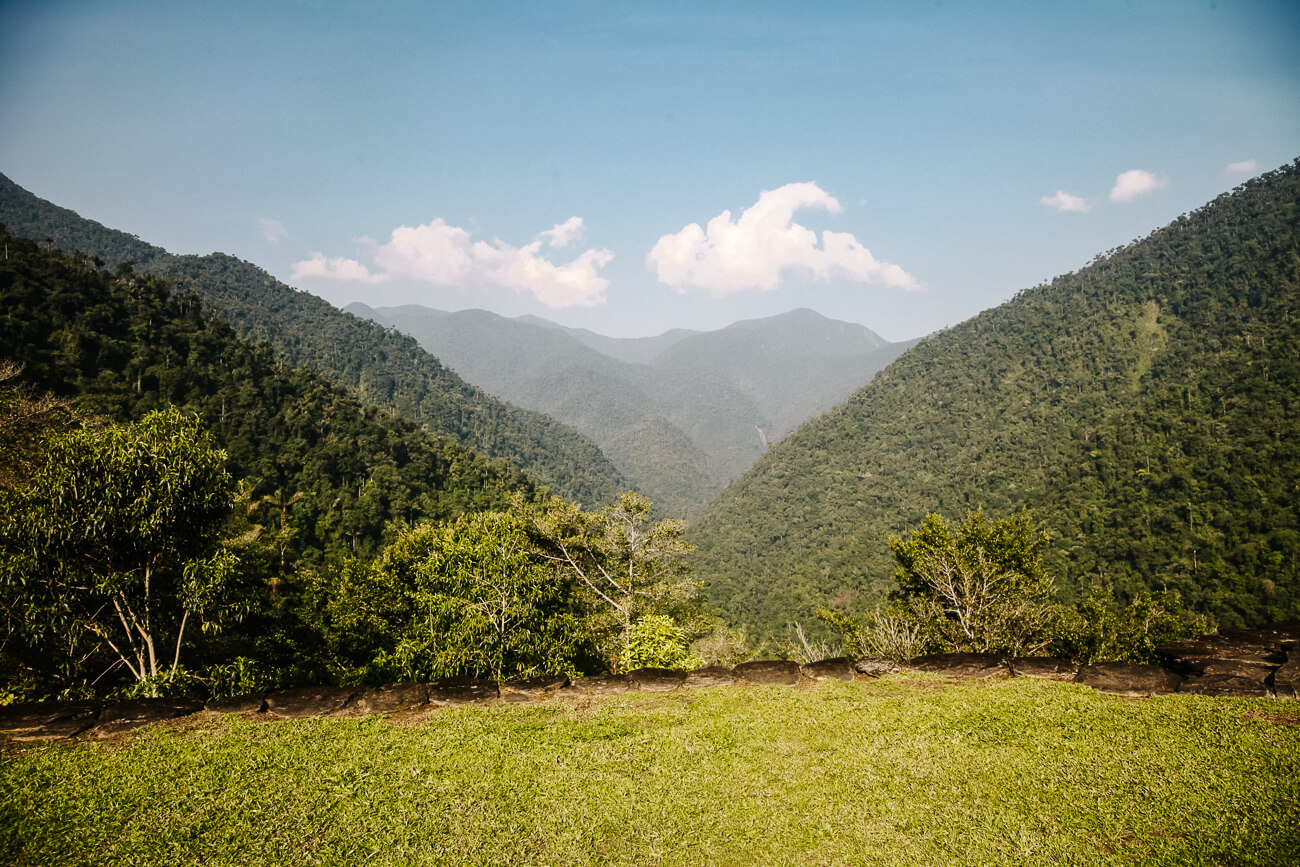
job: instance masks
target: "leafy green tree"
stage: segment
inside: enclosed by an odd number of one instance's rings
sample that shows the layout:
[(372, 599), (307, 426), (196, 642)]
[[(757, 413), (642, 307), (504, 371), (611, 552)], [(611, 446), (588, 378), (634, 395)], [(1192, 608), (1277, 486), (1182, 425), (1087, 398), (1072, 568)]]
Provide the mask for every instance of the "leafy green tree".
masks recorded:
[[(225, 454), (214, 446), (195, 418), (170, 408), (151, 412), (137, 423), (82, 430), (52, 438), (46, 443), (46, 463), (28, 485), (0, 494), (0, 550), (7, 611), (22, 613), (6, 625), (30, 651), (49, 653), (83, 652), (89, 660), (100, 641), (143, 689), (169, 680), (178, 668), (191, 619), (208, 629), (241, 612), (230, 600), (236, 561), (220, 544), (219, 533), (233, 500), (234, 484), (224, 468)], [(53, 634), (40, 618), (51, 618), (60, 634)]]
[(588, 603), (589, 620), (604, 658), (614, 667), (631, 640), (633, 624), (646, 615), (688, 612), (697, 597), (697, 586), (691, 581), (686, 557), (694, 548), (682, 539), (685, 524), (679, 520), (652, 521), (652, 502), (636, 492), (626, 492), (611, 506), (594, 512), (585, 512), (578, 506), (553, 496), (540, 506), (515, 497), (511, 508), (527, 522), (535, 556), (577, 583)]
[(572, 579), (560, 579), (533, 555), (525, 525), (519, 516), (498, 511), (464, 516), (454, 522), (405, 528), (372, 565), (351, 561), (330, 583), (325, 595), (323, 630), (348, 678), (361, 680), (397, 677), (419, 679), (460, 675), (486, 676), (498, 679), (544, 673), (576, 674), (591, 665), (594, 659), (588, 631), (572, 591)]
[(889, 541), (899, 566), (896, 576), (899, 586), (896, 596), (904, 616), (917, 624), (925, 641), (938, 649), (977, 652), (1008, 652), (1022, 655), (1042, 650), (1052, 639), (1051, 628), (1059, 616), (1054, 583), (1042, 565), (1042, 549), (1047, 541), (1027, 513), (989, 522), (979, 510), (953, 529), (940, 515), (932, 514), (908, 538), (894, 537)]
[(254, 508), (264, 506), (272, 510), (273, 531), (272, 541), (279, 554), (279, 572), (272, 576), (270, 588), (272, 603), (278, 602), (280, 583), (287, 571), (287, 559), (289, 546), (299, 530), (291, 524), (291, 507), (305, 497), (301, 491), (289, 493), (283, 488), (279, 488), (274, 493), (262, 496)]

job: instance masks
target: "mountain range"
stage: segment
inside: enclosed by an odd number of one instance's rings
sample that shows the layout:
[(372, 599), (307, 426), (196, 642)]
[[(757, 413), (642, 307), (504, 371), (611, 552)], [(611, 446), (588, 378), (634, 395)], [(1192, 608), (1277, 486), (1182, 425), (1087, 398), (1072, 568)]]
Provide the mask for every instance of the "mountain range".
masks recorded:
[(503, 403), (455, 374), (405, 335), (342, 312), (324, 300), (281, 283), (254, 264), (223, 254), (177, 256), (127, 233), (107, 227), (39, 198), (0, 174), (0, 222), (10, 234), (111, 266), (130, 261), (138, 272), (166, 278), (183, 291), (191, 291), (232, 326), (238, 337), (270, 344), (290, 367), (309, 365), (336, 383), (354, 390), (365, 404), (391, 409), (411, 421), (489, 457), (507, 460), (527, 471), (532, 479), (567, 497), (590, 505), (610, 502), (629, 485), (592, 441), (548, 416)]
[[(726, 617), (757, 635), (781, 635), (792, 622), (811, 623), (818, 607), (868, 608), (889, 592), (894, 568), (888, 543), (935, 512), (955, 520), (978, 508), (998, 517), (1026, 509), (1050, 539), (1044, 559), (1067, 601), (1098, 587), (1129, 600), (1149, 591), (1171, 591), (1225, 627), (1300, 618), (1300, 160), (1248, 182), (1161, 229), (912, 346), (885, 343), (868, 330), (801, 311), (707, 333), (678, 331), (651, 338), (617, 340), (531, 318), (507, 319), (480, 311), (354, 309), (363, 319), (277, 282), (258, 267), (227, 256), (176, 256), (38, 199), (0, 176), (0, 220), (11, 233), (82, 255), (72, 271), (127, 259), (140, 271), (165, 277), (228, 319), (240, 338), (265, 342), (280, 366), (313, 368), (373, 406), (390, 407), (417, 424), (524, 469), (527, 479), (494, 464), (489, 501), (532, 484), (546, 486), (592, 507), (634, 483), (687, 515), (739, 473), (689, 526), (695, 572)], [(163, 380), (172, 356), (141, 347)], [(49, 346), (84, 362), (78, 343), (60, 338)], [(357, 486), (359, 504), (365, 480), (351, 472), (336, 483)], [(74, 316), (59, 327), (72, 336), (84, 330)], [(521, 406), (544, 404), (567, 424)], [(435, 514), (457, 499), (429, 500)], [(131, 267), (117, 277), (130, 288)]]
[(710, 333), (677, 330), (649, 338), (611, 338), (534, 317), (507, 318), (482, 310), (445, 312), (414, 305), (378, 309), (354, 302), (346, 311), (402, 331), (466, 379), (505, 401), (552, 416), (591, 438), (627, 479), (668, 514), (692, 517), (757, 459), (768, 446), (802, 423), (843, 401), (914, 342), (890, 343), (862, 325), (831, 320), (805, 308), (769, 318), (743, 321)]

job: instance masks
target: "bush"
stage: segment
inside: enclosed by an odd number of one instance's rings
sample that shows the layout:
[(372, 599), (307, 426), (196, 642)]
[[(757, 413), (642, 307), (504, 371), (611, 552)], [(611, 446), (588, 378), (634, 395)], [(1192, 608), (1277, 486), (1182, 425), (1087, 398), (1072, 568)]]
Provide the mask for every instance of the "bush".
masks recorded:
[(692, 655), (687, 648), (683, 632), (669, 617), (661, 615), (647, 615), (632, 625), (628, 641), (619, 658), (619, 671), (626, 671), (649, 667), (692, 669), (701, 667), (703, 663), (699, 658)]
[(1211, 631), (1211, 626), (1205, 617), (1183, 609), (1178, 593), (1144, 593), (1126, 606), (1121, 606), (1108, 588), (1095, 587), (1077, 610), (1068, 611), (1059, 621), (1051, 652), (1082, 662), (1112, 661), (1145, 664), (1158, 663), (1155, 647), (1160, 643), (1203, 635)]
[(919, 625), (882, 607), (877, 607), (859, 619), (837, 609), (828, 608), (820, 610), (816, 616), (841, 636), (844, 654), (850, 658), (869, 657), (883, 658), (902, 662), (924, 653), (926, 649)]

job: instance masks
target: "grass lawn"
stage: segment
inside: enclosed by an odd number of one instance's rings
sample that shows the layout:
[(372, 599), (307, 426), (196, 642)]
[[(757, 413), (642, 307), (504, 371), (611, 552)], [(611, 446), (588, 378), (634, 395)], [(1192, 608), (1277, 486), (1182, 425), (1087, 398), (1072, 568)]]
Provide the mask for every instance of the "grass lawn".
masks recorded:
[(1107, 696), (1079, 686), (1022, 679), (967, 683), (903, 673), (876, 682), (824, 683), (806, 690), (767, 687), (605, 697), (585, 703), (455, 708), (427, 713), (417, 725), (373, 719), (323, 719), (293, 722), (202, 716), (105, 741), (42, 746), (0, 756), (0, 862), (23, 865), (476, 864), (1133, 864), (1280, 865), (1300, 863), (1300, 705), (1294, 702), (1173, 696), (1136, 700)]

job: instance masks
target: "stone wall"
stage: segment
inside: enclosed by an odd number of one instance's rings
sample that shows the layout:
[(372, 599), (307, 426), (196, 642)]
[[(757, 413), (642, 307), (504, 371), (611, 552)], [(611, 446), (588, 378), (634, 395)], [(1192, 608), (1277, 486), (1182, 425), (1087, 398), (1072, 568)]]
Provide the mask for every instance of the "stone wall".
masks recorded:
[(563, 676), (544, 676), (500, 683), (476, 678), (446, 678), (430, 683), (398, 683), (375, 687), (307, 687), (207, 701), (184, 698), (24, 703), (0, 707), (0, 738), (16, 742), (82, 737), (108, 737), (130, 729), (200, 713), (237, 713), (287, 719), (332, 716), (402, 715), (467, 704), (521, 703), (635, 692), (659, 692), (725, 686), (775, 685), (789, 687), (830, 679), (846, 681), (875, 678), (901, 670), (925, 672), (956, 678), (1033, 677), (1084, 684), (1103, 692), (1129, 696), (1147, 696), (1180, 693), (1214, 696), (1300, 698), (1300, 620), (1248, 630), (1225, 630), (1218, 634), (1158, 646), (1162, 665), (1099, 663), (1081, 666), (1056, 658), (1010, 658), (989, 654), (941, 654), (919, 657), (900, 665), (884, 659), (828, 659), (802, 666), (792, 661), (751, 661), (734, 667), (712, 666), (692, 671), (646, 668), (624, 674), (570, 679)]

